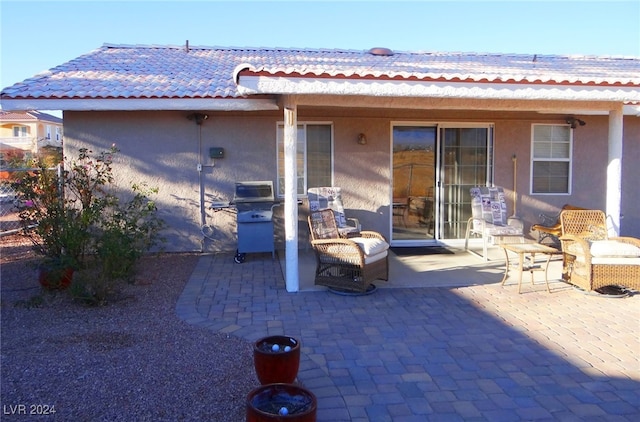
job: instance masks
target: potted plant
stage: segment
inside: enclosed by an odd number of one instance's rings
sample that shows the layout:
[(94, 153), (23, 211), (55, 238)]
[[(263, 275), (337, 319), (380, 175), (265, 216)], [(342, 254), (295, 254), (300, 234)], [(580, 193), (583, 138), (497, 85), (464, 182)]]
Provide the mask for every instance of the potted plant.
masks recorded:
[(300, 386), (293, 384), (277, 383), (260, 386), (251, 391), (247, 396), (246, 411), (246, 422), (253, 422), (287, 421), (294, 422), (316, 422), (317, 398), (312, 392)]
[(254, 343), (254, 365), (257, 377), (261, 384), (282, 383), (292, 383), (296, 379), (299, 368), (300, 358), (300, 341), (293, 337), (278, 335), (261, 338)]

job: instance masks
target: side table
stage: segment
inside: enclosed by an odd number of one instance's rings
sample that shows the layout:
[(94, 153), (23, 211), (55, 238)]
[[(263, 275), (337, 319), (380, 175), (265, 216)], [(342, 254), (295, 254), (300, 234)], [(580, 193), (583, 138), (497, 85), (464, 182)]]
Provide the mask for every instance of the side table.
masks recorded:
[[(510, 266), (509, 259), (509, 252), (517, 253), (519, 259), (518, 270), (518, 293), (521, 293), (521, 288), (523, 273), (525, 271), (529, 271), (531, 275), (531, 282), (533, 285), (533, 271), (544, 271), (545, 281), (548, 293), (551, 293), (547, 275), (548, 268), (552, 255), (561, 253), (555, 248), (537, 243), (526, 239), (521, 239), (522, 243), (502, 243), (498, 245), (504, 250), (506, 260), (505, 272), (501, 284), (503, 287), (508, 275)], [(535, 254), (547, 254), (547, 259), (544, 268), (535, 265)], [(524, 266), (525, 255), (530, 254), (530, 265)]]

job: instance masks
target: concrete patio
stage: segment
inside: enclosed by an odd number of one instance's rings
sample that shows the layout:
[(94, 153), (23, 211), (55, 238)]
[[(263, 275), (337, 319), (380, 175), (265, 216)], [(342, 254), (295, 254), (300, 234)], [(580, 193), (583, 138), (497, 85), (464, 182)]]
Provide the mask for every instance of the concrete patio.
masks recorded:
[(244, 264), (234, 264), (232, 254), (203, 255), (177, 303), (177, 315), (192, 324), (252, 341), (267, 335), (285, 334), (299, 338), (303, 346), (298, 381), (318, 396), (318, 421), (368, 421), (481, 420), (504, 421), (537, 420), (638, 420), (640, 409), (640, 295), (616, 298), (581, 292), (560, 280), (560, 260), (552, 260), (549, 271), (551, 293), (547, 292), (542, 273), (535, 273), (535, 284), (530, 284), (528, 272), (524, 276), (521, 295), (517, 293), (517, 276), (513, 271), (503, 288), (500, 284), (504, 270), (504, 252), (493, 247), (488, 263), (456, 248), (453, 254), (390, 257), (390, 280), (372, 294), (358, 297), (337, 295), (313, 284), (314, 257), (310, 251), (300, 250), (301, 292), (289, 293), (285, 290), (281, 260), (271, 258), (271, 254), (249, 254)]

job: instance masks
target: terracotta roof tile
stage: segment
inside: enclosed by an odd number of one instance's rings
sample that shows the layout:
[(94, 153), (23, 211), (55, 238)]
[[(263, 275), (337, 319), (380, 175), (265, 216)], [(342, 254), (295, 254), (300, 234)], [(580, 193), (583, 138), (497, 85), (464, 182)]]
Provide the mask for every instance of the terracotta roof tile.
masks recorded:
[(192, 47), (150, 46), (105, 45), (100, 48), (3, 90), (2, 98), (230, 98), (239, 97), (233, 74), (235, 67), (246, 62), (255, 73), (296, 75), (307, 77), (387, 78), (484, 82), (513, 82), (555, 84), (591, 84), (640, 86), (640, 57), (608, 57), (426, 52), (396, 52), (390, 56), (377, 56), (364, 51), (319, 49), (242, 48)]
[(8, 122), (9, 121), (45, 121), (54, 123), (58, 123), (62, 124), (62, 119), (58, 117), (42, 112), (33, 110), (31, 111), (6, 111), (0, 110), (0, 121)]

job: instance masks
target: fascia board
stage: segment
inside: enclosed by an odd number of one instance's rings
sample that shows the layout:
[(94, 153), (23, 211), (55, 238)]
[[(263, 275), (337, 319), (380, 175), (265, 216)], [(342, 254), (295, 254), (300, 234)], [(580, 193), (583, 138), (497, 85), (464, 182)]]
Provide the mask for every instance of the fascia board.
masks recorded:
[(239, 76), (237, 87), (241, 95), (269, 94), (274, 95), (349, 95), (391, 97), (456, 98), (473, 99), (520, 100), (550, 100), (635, 102), (640, 101), (640, 87), (593, 86), (493, 83), (414, 81), (403, 81), (357, 80), (326, 78), (308, 78), (273, 76)]
[(22, 110), (52, 110), (75, 111), (126, 111), (163, 110), (197, 110), (220, 111), (249, 111), (280, 110), (275, 100), (267, 99), (145, 99), (46, 99), (29, 98), (17, 99), (5, 98), (0, 101), (3, 110), (11, 111)]
[(626, 115), (633, 115), (639, 117), (640, 117), (640, 105), (627, 105), (623, 106), (623, 114)]

